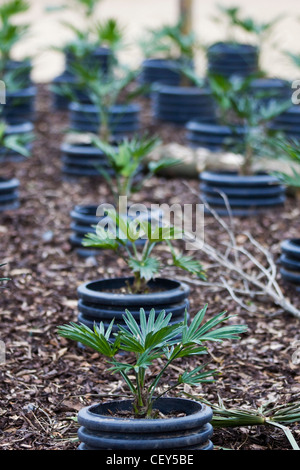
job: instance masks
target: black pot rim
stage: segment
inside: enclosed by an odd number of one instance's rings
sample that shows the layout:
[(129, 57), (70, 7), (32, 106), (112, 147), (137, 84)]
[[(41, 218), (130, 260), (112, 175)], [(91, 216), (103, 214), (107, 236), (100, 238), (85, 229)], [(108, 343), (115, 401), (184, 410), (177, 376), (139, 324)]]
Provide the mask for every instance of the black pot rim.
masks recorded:
[(242, 43), (226, 41), (220, 41), (211, 45), (208, 50), (208, 53), (214, 53), (218, 54), (221, 53), (236, 54), (237, 51), (240, 52), (242, 51), (243, 54), (248, 54), (246, 53), (254, 54), (258, 52), (258, 47), (254, 45), (246, 43)]
[(16, 134), (30, 133), (31, 132), (34, 130), (34, 126), (32, 122), (27, 121), (20, 124), (8, 124), (5, 131), (5, 134), (9, 135)]
[(202, 88), (195, 86), (184, 87), (184, 86), (169, 85), (160, 83), (156, 83), (153, 88), (153, 91), (162, 94), (168, 95), (189, 96), (202, 96), (211, 95), (211, 91), (208, 87), (204, 87)]
[(190, 131), (197, 132), (209, 133), (214, 134), (221, 134), (226, 136), (229, 135), (231, 136), (235, 134), (235, 133), (241, 135), (245, 133), (246, 132), (246, 128), (241, 126), (232, 126), (232, 127), (224, 125), (204, 123), (196, 120), (191, 120), (193, 121), (189, 121), (186, 125), (186, 129)]
[[(112, 113), (125, 113), (123, 112), (130, 113), (136, 113), (140, 111), (141, 110), (141, 106), (137, 103), (130, 103), (128, 104), (116, 104), (110, 107), (109, 110)], [(94, 113), (98, 113), (96, 106), (93, 104), (85, 104), (77, 102), (71, 102), (69, 105), (69, 111), (74, 112)]]
[(101, 285), (105, 286), (110, 284), (110, 290), (113, 283), (116, 287), (124, 286), (127, 281), (132, 282), (133, 277), (118, 277), (120, 278), (101, 279), (93, 281), (89, 281), (79, 286), (77, 290), (78, 296), (85, 301), (92, 302), (91, 298), (95, 296), (98, 302), (100, 302), (104, 305), (122, 305), (126, 304), (129, 309), (133, 306), (163, 305), (165, 303), (171, 304), (182, 300), (188, 296), (190, 289), (188, 285), (179, 281), (163, 278), (157, 278), (154, 280), (149, 282), (149, 284), (156, 284), (171, 285), (172, 287), (163, 291), (147, 294), (124, 294), (108, 292), (95, 289), (95, 287)]
[(80, 425), (96, 431), (107, 431), (105, 430), (131, 433), (144, 432), (149, 432), (153, 430), (157, 431), (159, 426), (161, 432), (166, 432), (174, 430), (174, 424), (177, 430), (182, 430), (197, 427), (210, 421), (212, 417), (212, 410), (207, 405), (190, 399), (180, 398), (174, 398), (164, 397), (157, 400), (156, 405), (158, 407), (164, 403), (168, 403), (169, 406), (176, 405), (191, 412), (187, 416), (175, 418), (157, 419), (159, 420), (118, 418), (105, 415), (100, 415), (96, 413), (97, 408), (101, 408), (108, 409), (110, 405), (116, 409), (120, 404), (123, 408), (130, 409), (132, 401), (128, 400), (109, 402), (103, 404), (99, 403), (85, 407), (78, 412), (78, 421)]
[(199, 176), (200, 180), (204, 181), (210, 184), (216, 184), (229, 185), (237, 183), (241, 185), (256, 185), (277, 184), (280, 182), (276, 177), (264, 172), (258, 172), (253, 175), (245, 175), (247, 176), (240, 175), (236, 172), (224, 171), (202, 171)]
[(18, 179), (16, 178), (8, 179), (0, 177), (0, 189), (4, 190), (9, 189), (14, 189), (19, 187), (20, 183)]

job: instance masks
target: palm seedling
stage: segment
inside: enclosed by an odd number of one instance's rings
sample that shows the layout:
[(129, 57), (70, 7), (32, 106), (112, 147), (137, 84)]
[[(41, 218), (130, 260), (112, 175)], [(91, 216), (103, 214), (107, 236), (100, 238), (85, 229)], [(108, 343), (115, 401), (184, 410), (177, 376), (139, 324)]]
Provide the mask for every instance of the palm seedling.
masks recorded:
[(219, 11), (221, 15), (218, 17), (214, 17), (214, 20), (219, 23), (224, 22), (227, 32), (227, 41), (233, 43), (237, 43), (236, 36), (236, 32), (241, 31), (250, 35), (250, 37), (254, 38), (260, 49), (265, 39), (271, 34), (272, 30), (281, 18), (282, 20), (282, 15), (268, 22), (260, 22), (250, 17), (244, 17), (241, 11), (240, 7), (235, 6), (231, 7), (227, 7), (222, 5), (217, 5)]
[(179, 164), (178, 159), (167, 158), (163, 158), (156, 162), (154, 161), (146, 162), (147, 156), (160, 144), (160, 140), (155, 136), (151, 137), (146, 136), (134, 137), (120, 142), (118, 146), (111, 145), (103, 141), (98, 137), (93, 137), (91, 142), (106, 155), (110, 172), (107, 171), (103, 168), (99, 168), (99, 172), (104, 176), (112, 193), (116, 207), (119, 207), (120, 198), (124, 197), (129, 198), (135, 193), (140, 191), (145, 182), (151, 178), (158, 172), (164, 169)]
[[(148, 282), (156, 277), (164, 266), (153, 253), (155, 248), (159, 243), (161, 252), (163, 244), (165, 246), (168, 254), (171, 255), (171, 262), (173, 266), (182, 269), (203, 279), (206, 277), (201, 263), (192, 256), (186, 255), (182, 252), (175, 249), (172, 242), (176, 240), (182, 239), (182, 229), (172, 225), (168, 222), (158, 221), (155, 219), (148, 220), (142, 213), (138, 214), (131, 214), (130, 210), (126, 213), (118, 213), (115, 209), (107, 208), (103, 207), (103, 217), (95, 228), (95, 232), (86, 234), (83, 240), (83, 246), (111, 250), (123, 259), (132, 272), (134, 279), (132, 285), (128, 286), (131, 292), (138, 293), (148, 292)], [(145, 243), (139, 243), (142, 239)]]
[(194, 32), (187, 34), (182, 33), (181, 22), (174, 25), (164, 25), (160, 28), (155, 30), (149, 30), (145, 38), (140, 41), (140, 45), (145, 57), (150, 58), (148, 57), (162, 56), (166, 59), (178, 60), (184, 62), (190, 62), (194, 57), (195, 51), (199, 46)]
[(13, 59), (12, 54), (13, 47), (28, 33), (29, 28), (29, 24), (17, 24), (14, 19), (20, 14), (28, 11), (30, 6), (26, 0), (6, 0), (0, 7), (0, 41), (1, 45), (0, 56), (0, 70), (2, 74), (10, 69), (10, 63)]
[(0, 121), (0, 159), (4, 159), (10, 152), (13, 152), (23, 156), (24, 157), (30, 157), (31, 153), (30, 146), (34, 138), (31, 133), (21, 134), (7, 134), (7, 125), (4, 121)]
[(219, 107), (221, 119), (226, 125), (233, 128), (238, 125), (244, 128), (244, 133), (242, 142), (236, 145), (234, 151), (240, 153), (244, 156), (244, 160), (239, 172), (243, 175), (252, 175), (254, 162), (259, 156), (272, 157), (274, 150), (270, 140), (271, 131), (270, 124), (274, 119), (290, 107), (290, 100), (279, 102), (270, 99), (266, 104), (262, 102), (260, 97), (255, 96), (248, 86), (251, 84), (251, 78), (242, 79), (238, 78), (232, 79), (226, 79), (225, 77), (210, 75), (209, 80), (210, 88), (215, 99)]
[[(164, 377), (170, 367), (175, 361), (204, 355), (208, 353), (207, 342), (221, 342), (225, 339), (235, 340), (248, 329), (242, 325), (219, 326), (229, 319), (224, 311), (204, 323), (207, 305), (196, 314), (189, 326), (186, 315), (183, 322), (175, 325), (171, 323), (172, 314), (167, 314), (163, 311), (156, 317), (153, 309), (147, 318), (144, 310), (140, 309), (140, 321), (138, 325), (131, 313), (127, 310), (124, 316), (125, 326), (119, 326), (113, 341), (111, 337), (113, 321), (106, 330), (103, 323), (95, 324), (93, 330), (82, 324), (73, 323), (59, 327), (58, 334), (63, 337), (79, 342), (96, 351), (107, 359), (109, 370), (112, 374), (118, 373), (129, 389), (132, 400), (132, 409), (134, 418), (159, 418), (155, 409), (155, 401), (185, 384), (192, 387), (203, 383), (212, 382), (217, 374), (217, 370), (205, 370), (205, 364), (198, 365), (190, 370), (188, 368), (166, 387), (162, 382)], [(159, 359), (160, 369), (158, 373), (153, 374), (153, 366)], [(129, 355), (127, 363), (125, 354)], [(120, 360), (118, 354), (123, 353)]]

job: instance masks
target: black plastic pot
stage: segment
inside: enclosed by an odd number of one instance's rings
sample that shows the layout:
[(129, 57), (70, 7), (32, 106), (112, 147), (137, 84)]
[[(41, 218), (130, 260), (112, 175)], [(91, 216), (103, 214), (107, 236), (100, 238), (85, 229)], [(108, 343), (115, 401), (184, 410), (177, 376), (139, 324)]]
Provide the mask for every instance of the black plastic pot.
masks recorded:
[(162, 451), (179, 450), (213, 450), (213, 445), (210, 439), (213, 433), (213, 429), (210, 423), (213, 415), (212, 411), (208, 406), (192, 400), (177, 398), (159, 398), (155, 403), (155, 408), (165, 414), (176, 412), (186, 413), (184, 417), (160, 419), (129, 419), (113, 417), (111, 413), (131, 410), (132, 404), (129, 400), (111, 402), (102, 404), (97, 404), (86, 407), (78, 412), (78, 421), (81, 426), (78, 431), (78, 437), (81, 442), (79, 450), (127, 450), (136, 451), (157, 450)]
[[(89, 68), (94, 68), (98, 67), (105, 76), (108, 72), (112, 63), (113, 57), (112, 51), (106, 47), (98, 47), (91, 53), (80, 59), (80, 64), (88, 69)], [(65, 55), (65, 70), (71, 73), (73, 72), (72, 68), (74, 63), (76, 64), (78, 60), (70, 51), (66, 50)]]
[(294, 105), (275, 118), (269, 127), (273, 130), (278, 131), (284, 133), (286, 137), (298, 139), (300, 138), (300, 109), (299, 105)]
[(101, 168), (108, 172), (112, 172), (108, 166), (107, 157), (101, 150), (90, 144), (75, 144), (63, 143), (61, 147), (62, 161), (63, 165), (62, 168), (62, 172), (66, 175), (77, 178), (80, 177), (96, 177), (101, 175), (99, 168)]
[(182, 87), (163, 85), (158, 85), (153, 86), (153, 92), (151, 96), (152, 106), (154, 117), (158, 120), (183, 125), (190, 121), (195, 119), (209, 123), (216, 121), (216, 110), (212, 95), (208, 88), (188, 87)]
[(187, 141), (190, 147), (196, 148), (197, 147), (203, 147), (216, 152), (226, 149), (229, 150), (238, 144), (243, 142), (245, 131), (245, 127), (232, 127), (210, 123), (212, 124), (208, 124), (194, 120), (187, 123), (186, 126), (187, 131), (186, 136)]
[(142, 71), (139, 80), (141, 84), (151, 85), (155, 83), (165, 84), (166, 85), (179, 86), (181, 77), (179, 70), (180, 65), (180, 61), (169, 59), (152, 58), (146, 59), (142, 62)]
[[(125, 136), (131, 135), (138, 131), (140, 126), (139, 123), (140, 105), (134, 104), (123, 105), (119, 104), (111, 107), (109, 111), (109, 127), (112, 134), (117, 140)], [(98, 133), (100, 125), (100, 120), (97, 108), (92, 104), (74, 103), (76, 102), (70, 104), (69, 108), (70, 122), (70, 128), (76, 131), (85, 132)]]
[[(285, 201), (285, 187), (274, 177), (264, 173), (251, 176), (241, 176), (234, 172), (217, 172), (205, 171), (200, 174), (200, 189), (203, 200), (209, 204), (219, 215), (228, 215), (228, 213), (225, 202), (220, 192), (224, 193), (227, 197), (233, 216), (246, 216), (255, 215), (265, 211), (283, 206)], [(209, 209), (205, 211), (209, 214)]]
[[(75, 77), (73, 71), (73, 64), (77, 62), (73, 54), (66, 50), (65, 53), (65, 70), (53, 80), (53, 85), (62, 85), (66, 84), (72, 88), (73, 92), (78, 98), (80, 101), (87, 102), (89, 101), (86, 94), (77, 90)], [(98, 65), (104, 75), (108, 72), (112, 59), (112, 53), (110, 49), (103, 47), (99, 47), (88, 56), (84, 57), (80, 60), (80, 64), (87, 68), (94, 68)], [(55, 110), (67, 110), (70, 103), (70, 99), (54, 91), (52, 93), (52, 105)]]
[(10, 60), (9, 60), (6, 65), (6, 71), (9, 72), (17, 72), (17, 77), (21, 82), (23, 84), (24, 88), (30, 87), (32, 84), (31, 74), (32, 70), (32, 64), (30, 59), (26, 59), (22, 61)]
[[(55, 77), (52, 83), (54, 87), (59, 87), (63, 88), (67, 86), (72, 88), (72, 93), (82, 102), (89, 102), (89, 98), (85, 93), (78, 89), (75, 79), (71, 73), (65, 70), (61, 75)], [(68, 110), (68, 109), (70, 103), (70, 99), (64, 95), (54, 91), (52, 91), (52, 106), (54, 110)]]
[(254, 46), (246, 44), (220, 42), (210, 46), (207, 53), (208, 67), (208, 72), (211, 74), (221, 75), (227, 78), (234, 76), (246, 77), (254, 74), (258, 72), (259, 54), (258, 48)]
[(250, 85), (250, 89), (254, 95), (254, 96), (261, 97), (261, 101), (264, 103), (274, 100), (277, 102), (289, 100), (291, 99), (291, 84), (287, 81), (282, 79), (274, 78), (260, 78), (252, 81)]
[(147, 315), (153, 307), (157, 316), (163, 309), (168, 313), (172, 313), (172, 317), (171, 321), (175, 323), (183, 321), (185, 310), (189, 308), (188, 297), (190, 289), (186, 284), (174, 280), (159, 278), (149, 282), (148, 286), (159, 291), (142, 294), (125, 294), (120, 292), (120, 289), (132, 283), (133, 278), (123, 277), (121, 278), (105, 279), (87, 282), (79, 286), (77, 291), (79, 299), (78, 306), (79, 313), (78, 317), (78, 321), (90, 327), (101, 321), (107, 326), (115, 318), (115, 330), (118, 324), (126, 325), (122, 318), (127, 308), (135, 318), (139, 321), (140, 308), (144, 308)]
[(2, 112), (1, 114), (3, 118), (7, 123), (12, 125), (21, 124), (25, 122), (33, 122), (35, 119), (35, 101), (37, 90), (35, 86), (30, 86), (30, 87), (19, 90), (15, 92), (10, 92), (7, 88), (6, 93), (6, 104), (2, 108)]
[[(96, 229), (94, 227), (99, 223), (102, 218), (97, 216), (97, 205), (85, 205), (83, 206), (75, 206), (71, 212), (70, 216), (72, 220), (71, 227), (72, 233), (69, 239), (70, 244), (76, 251), (78, 255), (83, 257), (94, 256), (98, 255), (103, 250), (95, 248), (84, 247), (82, 243), (84, 236), (88, 233), (96, 233)], [(152, 210), (149, 214), (147, 214), (148, 221), (150, 222), (151, 216), (157, 218), (158, 221), (162, 213), (158, 212), (157, 211), (154, 215)], [(143, 244), (145, 241), (141, 239), (136, 241), (136, 244)]]
[(282, 253), (279, 261), (281, 266), (280, 271), (282, 278), (286, 281), (297, 286), (298, 291), (300, 288), (300, 239), (286, 239), (281, 244), (281, 249)]
[[(13, 135), (17, 135), (28, 134), (32, 132), (34, 128), (33, 124), (30, 122), (24, 122), (26, 123), (15, 125), (7, 125), (5, 132), (5, 136)], [(15, 151), (7, 148), (0, 148), (0, 162), (9, 161), (17, 162), (25, 159), (25, 157), (19, 154)], [(30, 142), (27, 147), (29, 151), (31, 147)]]
[(19, 182), (16, 178), (10, 179), (0, 178), (0, 212), (12, 210), (19, 208), (19, 197), (18, 192), (19, 186)]

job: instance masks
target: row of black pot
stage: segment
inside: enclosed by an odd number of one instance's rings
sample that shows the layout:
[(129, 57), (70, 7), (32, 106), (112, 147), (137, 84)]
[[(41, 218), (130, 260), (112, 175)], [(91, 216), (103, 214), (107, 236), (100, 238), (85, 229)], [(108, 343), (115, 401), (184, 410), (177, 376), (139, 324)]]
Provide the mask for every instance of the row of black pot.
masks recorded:
[[(221, 75), (227, 78), (234, 76), (246, 77), (252, 75), (257, 74), (259, 70), (259, 51), (257, 47), (245, 44), (223, 43), (219, 42), (210, 47), (207, 52), (208, 72), (214, 74)], [(169, 59), (150, 58), (143, 61), (141, 68), (140, 82), (149, 85), (157, 83), (179, 87), (182, 75), (180, 71), (183, 64), (181, 60)]]

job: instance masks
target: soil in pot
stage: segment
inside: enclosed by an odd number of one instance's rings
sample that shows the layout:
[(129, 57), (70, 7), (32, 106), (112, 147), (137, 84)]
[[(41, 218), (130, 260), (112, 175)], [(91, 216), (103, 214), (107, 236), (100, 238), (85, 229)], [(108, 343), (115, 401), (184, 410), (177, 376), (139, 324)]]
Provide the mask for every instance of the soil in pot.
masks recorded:
[[(77, 433), (81, 442), (79, 450), (134, 450), (138, 451), (149, 450), (158, 450), (162, 451), (175, 450), (213, 450), (213, 445), (210, 439), (213, 433), (213, 429), (210, 423), (212, 416), (212, 412), (210, 408), (198, 402), (191, 400), (179, 398), (161, 398), (156, 401), (155, 406), (159, 413), (165, 416), (170, 414), (174, 416), (163, 419), (131, 419), (122, 417), (123, 412), (130, 412), (132, 405), (131, 400), (118, 401), (101, 404), (97, 404), (86, 407), (78, 412), (78, 421), (81, 426)], [(175, 417), (177, 413), (184, 415)]]
[[(233, 216), (247, 216), (256, 215), (265, 211), (274, 208), (283, 207), (285, 200), (285, 188), (276, 178), (265, 173), (259, 173), (252, 176), (242, 176), (235, 172), (215, 172), (205, 171), (200, 174), (200, 190), (203, 201), (210, 205), (219, 215), (225, 216), (229, 215), (226, 205), (221, 193), (226, 194), (231, 210)], [(205, 213), (209, 213), (208, 208)]]
[(172, 313), (172, 321), (175, 323), (183, 321), (185, 312), (189, 307), (188, 297), (190, 292), (189, 287), (185, 284), (178, 281), (168, 279), (160, 278), (148, 282), (148, 292), (143, 294), (134, 294), (130, 293), (130, 287), (133, 281), (132, 277), (124, 277), (120, 278), (104, 279), (87, 282), (79, 286), (77, 292), (79, 298), (78, 305), (79, 314), (78, 321), (90, 327), (101, 321), (107, 326), (115, 318), (115, 325), (120, 324), (126, 326), (122, 318), (127, 308), (138, 322), (139, 320), (140, 308), (144, 308), (147, 315), (154, 308), (157, 316), (163, 309), (168, 313)]

